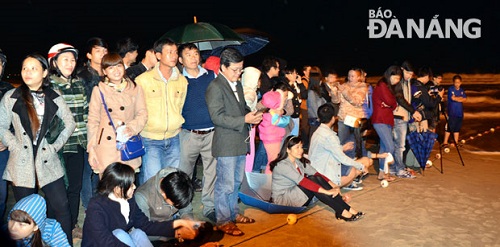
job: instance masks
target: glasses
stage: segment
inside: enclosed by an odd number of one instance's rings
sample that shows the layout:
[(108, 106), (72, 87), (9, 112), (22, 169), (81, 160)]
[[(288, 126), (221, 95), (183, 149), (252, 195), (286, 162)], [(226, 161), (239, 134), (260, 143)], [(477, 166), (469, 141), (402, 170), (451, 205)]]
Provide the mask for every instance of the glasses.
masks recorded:
[(235, 73), (242, 73), (243, 72), (243, 68), (235, 68), (227, 67)]

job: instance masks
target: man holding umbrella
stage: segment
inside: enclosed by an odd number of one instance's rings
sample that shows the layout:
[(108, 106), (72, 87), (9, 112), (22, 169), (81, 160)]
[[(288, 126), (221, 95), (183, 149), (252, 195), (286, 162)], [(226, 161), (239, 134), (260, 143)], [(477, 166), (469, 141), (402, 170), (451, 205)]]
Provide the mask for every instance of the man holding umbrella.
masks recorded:
[(238, 191), (243, 179), (246, 160), (246, 155), (249, 149), (249, 124), (258, 124), (262, 119), (262, 113), (257, 111), (251, 112), (246, 105), (244, 98), (243, 89), (239, 78), (243, 70), (243, 55), (233, 48), (228, 48), (221, 52), (220, 71), (218, 77), (211, 82), (207, 89), (205, 97), (210, 115), (215, 128), (214, 136), (212, 142), (212, 155), (217, 159), (216, 172), (215, 191), (214, 196), (217, 225), (219, 229), (227, 234), (235, 236), (240, 236), (244, 234), (234, 223), (252, 223), (256, 221), (239, 213), (238, 202)]

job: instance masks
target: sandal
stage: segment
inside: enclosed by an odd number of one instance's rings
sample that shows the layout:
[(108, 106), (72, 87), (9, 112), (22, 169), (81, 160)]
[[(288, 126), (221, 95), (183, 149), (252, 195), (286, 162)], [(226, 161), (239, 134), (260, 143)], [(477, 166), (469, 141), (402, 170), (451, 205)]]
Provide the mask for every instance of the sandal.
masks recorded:
[(247, 224), (254, 223), (255, 221), (254, 219), (247, 217), (241, 214), (238, 214), (236, 217), (235, 222), (238, 223)]
[(383, 178), (378, 177), (378, 180), (385, 180), (389, 182), (393, 182), (396, 178), (387, 174), (385, 174)]
[(228, 222), (224, 224), (217, 227), (217, 229), (225, 233), (226, 234), (234, 236), (241, 236), (245, 234), (237, 227), (235, 223), (231, 222)]

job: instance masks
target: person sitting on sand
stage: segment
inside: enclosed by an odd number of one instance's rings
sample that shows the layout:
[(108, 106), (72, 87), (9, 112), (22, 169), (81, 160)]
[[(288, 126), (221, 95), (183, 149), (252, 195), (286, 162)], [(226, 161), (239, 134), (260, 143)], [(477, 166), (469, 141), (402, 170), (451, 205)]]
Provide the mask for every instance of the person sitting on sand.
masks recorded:
[(344, 153), (344, 150), (348, 150), (353, 148), (353, 143), (351, 142), (341, 147), (339, 138), (336, 133), (332, 128), (335, 122), (335, 111), (332, 105), (328, 103), (318, 107), (318, 117), (321, 124), (313, 135), (311, 141), (308, 155), (314, 168), (319, 172), (323, 174), (335, 184), (340, 187), (351, 190), (361, 190), (362, 188), (354, 184), (353, 180), (360, 175), (368, 173), (368, 169), (373, 163), (372, 158), (383, 158), (387, 157), (387, 153), (381, 154), (373, 154), (368, 151), (368, 157), (363, 157), (354, 161)]
[(293, 136), (288, 136), (284, 141), (277, 159), (270, 163), (270, 168), (272, 172), (272, 197), (273, 203), (286, 206), (293, 206), (298, 207), (308, 205), (313, 198), (316, 197), (335, 211), (336, 218), (346, 221), (355, 221), (361, 218), (365, 213), (355, 210), (344, 201), (340, 192), (340, 187), (336, 185), (325, 176), (318, 172), (310, 165), (310, 161), (303, 157), (304, 152), (301, 137)]

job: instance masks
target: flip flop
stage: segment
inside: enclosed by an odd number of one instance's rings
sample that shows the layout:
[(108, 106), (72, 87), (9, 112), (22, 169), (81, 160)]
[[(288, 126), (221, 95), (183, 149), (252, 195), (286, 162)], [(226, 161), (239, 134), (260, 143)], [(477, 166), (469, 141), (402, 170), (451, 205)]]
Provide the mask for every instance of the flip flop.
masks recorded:
[(237, 223), (248, 224), (253, 223), (256, 221), (253, 219), (240, 214), (239, 213), (236, 217), (235, 222)]
[(245, 234), (237, 227), (235, 223), (231, 222), (228, 222), (224, 224), (217, 227), (217, 229), (225, 233), (226, 234), (233, 236), (241, 236)]

